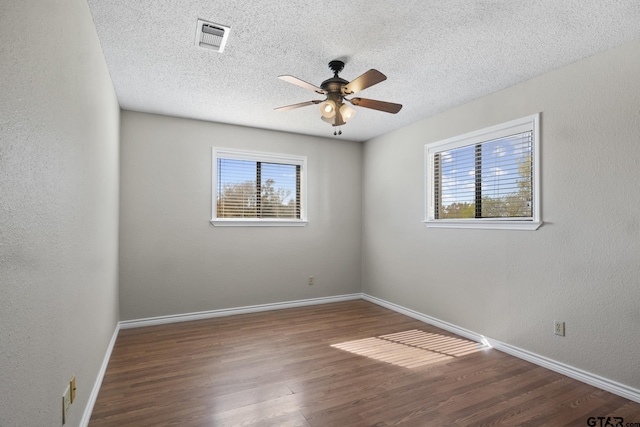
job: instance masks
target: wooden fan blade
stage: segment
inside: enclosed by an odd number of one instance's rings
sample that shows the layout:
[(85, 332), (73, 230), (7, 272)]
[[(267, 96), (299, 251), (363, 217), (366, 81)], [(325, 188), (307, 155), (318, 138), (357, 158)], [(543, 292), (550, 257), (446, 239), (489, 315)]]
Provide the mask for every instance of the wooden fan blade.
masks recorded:
[(377, 70), (371, 69), (352, 81), (345, 85), (343, 89), (343, 93), (347, 95), (355, 93), (363, 90), (369, 87), (386, 80), (386, 76)]
[(352, 104), (358, 106), (372, 109), (394, 114), (400, 111), (403, 105), (399, 104), (393, 103), (375, 100), (363, 98), (354, 98), (349, 100)]
[(278, 78), (289, 83), (296, 85), (305, 89), (311, 90), (317, 93), (322, 94), (326, 94), (326, 91), (314, 85), (309, 83), (290, 75), (282, 75), (277, 77)]
[(294, 104), (286, 106), (280, 107), (273, 109), (276, 111), (286, 111), (298, 108), (321, 103), (319, 102), (323, 102), (319, 100), (311, 100), (313, 101), (309, 101), (301, 103)]

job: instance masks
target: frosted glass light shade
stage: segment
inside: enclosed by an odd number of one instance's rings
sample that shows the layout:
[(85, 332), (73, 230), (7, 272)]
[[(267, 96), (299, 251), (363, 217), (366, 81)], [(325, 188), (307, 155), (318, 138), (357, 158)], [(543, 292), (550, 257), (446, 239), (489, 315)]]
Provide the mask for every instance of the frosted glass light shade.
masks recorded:
[(331, 100), (323, 101), (320, 105), (320, 111), (323, 117), (327, 118), (331, 118), (335, 116), (336, 112), (336, 107), (335, 102)]
[(356, 114), (356, 110), (350, 107), (346, 104), (343, 104), (340, 109), (340, 112), (343, 119), (345, 123), (347, 122)]

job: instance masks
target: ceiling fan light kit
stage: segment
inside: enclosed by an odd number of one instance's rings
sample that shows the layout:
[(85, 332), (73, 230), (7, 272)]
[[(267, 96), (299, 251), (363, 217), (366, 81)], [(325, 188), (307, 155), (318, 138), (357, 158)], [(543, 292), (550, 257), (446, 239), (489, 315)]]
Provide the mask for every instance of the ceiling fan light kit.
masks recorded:
[[(322, 82), (319, 87), (289, 75), (277, 76), (282, 80), (326, 96), (325, 100), (313, 100), (277, 108), (276, 111), (285, 111), (310, 105), (320, 104), (321, 119), (335, 127), (343, 125), (355, 116), (356, 110), (350, 107), (347, 103), (358, 106), (394, 114), (401, 110), (402, 105), (394, 103), (363, 98), (355, 98), (349, 99), (345, 97), (386, 80), (386, 76), (375, 69), (370, 70), (350, 82), (338, 76), (344, 67), (344, 61), (334, 60), (329, 63), (329, 68), (333, 71), (334, 76)], [(341, 130), (333, 134), (338, 135), (342, 134)]]
[(321, 115), (325, 118), (331, 118), (335, 116), (336, 112), (336, 106), (335, 102), (331, 100), (323, 101), (320, 105), (320, 109)]
[(340, 112), (345, 122), (347, 122), (356, 114), (356, 110), (355, 110), (347, 105), (348, 104), (343, 104), (340, 109)]

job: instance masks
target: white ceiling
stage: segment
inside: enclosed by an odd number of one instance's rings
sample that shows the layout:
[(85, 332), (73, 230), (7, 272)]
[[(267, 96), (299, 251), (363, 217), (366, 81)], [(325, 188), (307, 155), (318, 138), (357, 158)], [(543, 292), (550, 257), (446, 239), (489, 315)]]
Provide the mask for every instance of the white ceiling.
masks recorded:
[[(351, 80), (373, 67), (387, 76), (388, 80), (359, 92), (358, 96), (404, 104), (403, 109), (395, 115), (357, 107), (358, 113), (343, 129), (342, 139), (364, 141), (451, 108), (640, 37), (640, 0), (413, 0), (395, 1), (373, 0), (264, 0), (251, 2), (235, 0), (88, 0), (107, 63), (121, 107), (125, 109), (333, 138), (333, 128), (321, 120), (317, 105), (281, 112), (274, 111), (275, 107), (323, 98), (315, 93), (277, 79), (277, 75), (290, 74), (318, 86), (332, 75), (327, 65), (330, 60), (341, 59), (347, 63), (341, 77)], [(196, 19), (203, 19), (232, 28), (224, 53), (195, 47)]]

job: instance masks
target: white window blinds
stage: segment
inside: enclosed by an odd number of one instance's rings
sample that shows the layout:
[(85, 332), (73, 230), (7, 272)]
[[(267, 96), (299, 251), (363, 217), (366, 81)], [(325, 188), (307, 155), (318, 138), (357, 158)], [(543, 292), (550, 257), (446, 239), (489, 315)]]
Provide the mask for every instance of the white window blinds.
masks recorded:
[(540, 217), (539, 113), (490, 127), (425, 145), (425, 223), (430, 227), (473, 228), (537, 229), (542, 223)]
[(213, 186), (213, 205), (212, 224), (219, 225), (306, 225), (306, 157), (280, 154), (213, 148), (212, 182)]
[(272, 163), (257, 161), (217, 158), (217, 218), (293, 218), (300, 219), (301, 208), (300, 201), (300, 166), (296, 165)]
[(474, 145), (438, 152), (434, 154), (435, 219), (454, 218), (528, 218), (532, 216), (533, 193), (532, 158), (532, 131), (518, 134)]

